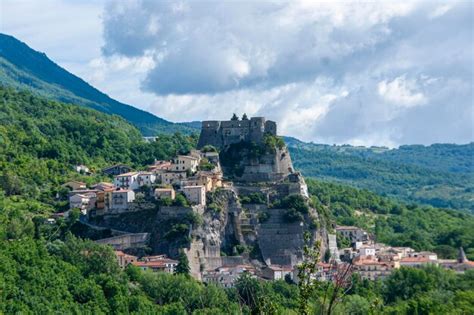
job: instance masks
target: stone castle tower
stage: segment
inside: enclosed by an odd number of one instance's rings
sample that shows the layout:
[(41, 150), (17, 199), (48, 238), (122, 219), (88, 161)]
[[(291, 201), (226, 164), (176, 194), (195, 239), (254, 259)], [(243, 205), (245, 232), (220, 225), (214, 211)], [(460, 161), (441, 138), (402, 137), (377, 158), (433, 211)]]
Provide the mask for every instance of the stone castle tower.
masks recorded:
[(241, 121), (234, 115), (233, 119), (226, 121), (203, 121), (198, 146), (199, 149), (206, 145), (211, 145), (217, 148), (221, 149), (233, 143), (238, 143), (242, 141), (247, 142), (254, 142), (258, 143), (262, 142), (263, 138), (266, 133), (277, 136), (277, 127), (274, 121), (267, 120), (263, 117), (253, 117), (248, 119), (245, 114)]

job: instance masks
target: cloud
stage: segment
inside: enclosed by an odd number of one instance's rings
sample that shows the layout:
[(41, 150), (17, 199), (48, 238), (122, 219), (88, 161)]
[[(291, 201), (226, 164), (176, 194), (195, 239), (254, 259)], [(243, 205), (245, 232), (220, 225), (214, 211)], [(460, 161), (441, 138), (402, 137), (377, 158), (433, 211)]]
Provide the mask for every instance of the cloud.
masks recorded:
[(426, 98), (421, 92), (417, 92), (417, 85), (415, 80), (407, 80), (405, 76), (401, 76), (389, 81), (385, 80), (378, 83), (378, 91), (379, 95), (387, 101), (395, 104), (401, 107), (410, 107), (424, 104), (426, 102)]
[(414, 4), (385, 4), (371, 3), (363, 5), (337, 3), (333, 4), (306, 2), (184, 2), (179, 5), (173, 2), (134, 1), (126, 3), (110, 2), (104, 15), (104, 31), (106, 42), (103, 50), (106, 55), (118, 54), (130, 57), (134, 57), (151, 51), (161, 58), (144, 82), (143, 88), (159, 95), (178, 94), (204, 94), (221, 92), (260, 85), (267, 88), (314, 78), (316, 74), (327, 73), (330, 68), (341, 71), (347, 56), (366, 51), (385, 41), (390, 34), (387, 23), (392, 18), (405, 15), (414, 8)]
[(105, 55), (135, 58), (146, 55), (154, 59), (154, 63), (140, 81), (142, 91), (155, 96), (146, 108), (165, 117), (178, 120), (227, 119), (233, 112), (267, 116), (279, 123), (280, 132), (309, 141), (393, 146), (406, 143), (461, 142), (472, 141), (472, 69), (473, 65), (472, 28), (472, 4), (460, 1), (447, 3), (422, 1), (353, 3), (304, 1), (292, 2), (168, 2), (134, 1), (126, 3), (109, 2), (104, 13)]
[(233, 113), (266, 116), (278, 122), (279, 133), (314, 142), (396, 146), (400, 144), (446, 142), (464, 143), (474, 140), (473, 125), (473, 3), (465, 1), (379, 1), (375, 2), (261, 1), (147, 1), (143, 0), (78, 2), (65, 0), (25, 1), (0, 1), (2, 14), (0, 18), (2, 31), (17, 36), (116, 99), (150, 111), (169, 120), (182, 121), (229, 118)]

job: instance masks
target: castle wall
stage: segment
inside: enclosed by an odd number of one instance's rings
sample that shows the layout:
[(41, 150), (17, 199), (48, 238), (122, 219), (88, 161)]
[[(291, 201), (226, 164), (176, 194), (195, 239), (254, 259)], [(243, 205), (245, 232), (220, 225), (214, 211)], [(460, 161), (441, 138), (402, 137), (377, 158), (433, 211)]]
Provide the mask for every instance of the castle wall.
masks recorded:
[(276, 123), (272, 121), (267, 121), (262, 117), (253, 117), (249, 120), (210, 121), (203, 121), (200, 137), (198, 143), (198, 148), (201, 148), (206, 145), (212, 145), (218, 148), (221, 148), (242, 141), (258, 143), (262, 141), (265, 133), (269, 133), (276, 136)]

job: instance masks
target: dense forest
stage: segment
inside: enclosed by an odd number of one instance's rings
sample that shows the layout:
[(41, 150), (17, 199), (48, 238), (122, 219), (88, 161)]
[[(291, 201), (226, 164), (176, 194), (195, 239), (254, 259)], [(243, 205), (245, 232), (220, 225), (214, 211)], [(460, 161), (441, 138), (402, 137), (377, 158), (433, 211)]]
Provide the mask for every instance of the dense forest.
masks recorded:
[(474, 211), (474, 147), (474, 143), (463, 145), (437, 144), (430, 146), (403, 146), (397, 149), (356, 147), (350, 146), (333, 146), (302, 143), (294, 139), (288, 139), (290, 150), (295, 167), (302, 171), (303, 175), (326, 181), (347, 184), (355, 187), (367, 189), (384, 196), (394, 197), (404, 201), (431, 205), (437, 207)]
[[(186, 273), (175, 275), (143, 272), (131, 266), (121, 271), (110, 248), (72, 235), (71, 228), (78, 218), (77, 212), (52, 224), (44, 220), (53, 212), (60, 211), (62, 206), (54, 199), (58, 188), (66, 180), (77, 179), (92, 181), (101, 179), (101, 175), (84, 176), (73, 171), (72, 166), (81, 162), (96, 170), (116, 162), (128, 163), (139, 169), (155, 159), (166, 159), (180, 151), (190, 150), (196, 143), (196, 137), (179, 135), (160, 136), (156, 142), (148, 143), (143, 141), (139, 131), (119, 117), (106, 115), (90, 109), (60, 103), (23, 92), (0, 87), (0, 256), (0, 313), (59, 313), (118, 314), (297, 314), (302, 294), (299, 286), (285, 281), (269, 282), (243, 276), (237, 282), (235, 288), (225, 289), (203, 284), (189, 277)], [(308, 180), (312, 201), (320, 213), (328, 216), (339, 223), (360, 225), (374, 232), (379, 240), (387, 243), (408, 245), (422, 249), (434, 249), (448, 257), (452, 256), (452, 248), (463, 245), (472, 257), (472, 216), (456, 211), (402, 204), (397, 201), (376, 195), (368, 191)], [(420, 269), (399, 269), (383, 282), (362, 281), (355, 275), (349, 291), (337, 302), (333, 314), (470, 314), (474, 308), (474, 271), (459, 275), (434, 267)], [(308, 298), (311, 314), (325, 314), (325, 293), (334, 289), (330, 283), (320, 283)]]

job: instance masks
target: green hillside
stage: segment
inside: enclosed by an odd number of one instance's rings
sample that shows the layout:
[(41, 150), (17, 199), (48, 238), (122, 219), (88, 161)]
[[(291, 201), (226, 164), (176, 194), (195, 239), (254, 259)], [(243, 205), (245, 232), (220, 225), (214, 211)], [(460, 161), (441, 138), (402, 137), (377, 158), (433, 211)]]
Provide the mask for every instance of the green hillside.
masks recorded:
[(368, 189), (381, 195), (395, 197), (408, 202), (414, 202), (441, 207), (474, 211), (474, 143), (464, 145), (442, 144), (436, 144), (429, 146), (403, 146), (397, 149), (356, 147), (350, 146), (334, 146), (302, 143), (294, 139), (289, 139), (290, 151), (296, 168), (302, 171), (305, 176), (317, 178), (323, 180), (342, 183), (361, 188)]
[(106, 113), (119, 115), (137, 127), (146, 136), (154, 136), (161, 133), (173, 133), (177, 131), (184, 133), (196, 132), (195, 128), (191, 125), (170, 122), (132, 106), (118, 102), (93, 87), (83, 80), (67, 71), (52, 61), (43, 53), (35, 51), (22, 42), (11, 36), (0, 33), (0, 84), (16, 88), (20, 90), (28, 89), (36, 94), (60, 101), (89, 107)]
[[(238, 280), (235, 288), (225, 289), (203, 284), (185, 275), (174, 275), (141, 271), (131, 266), (121, 271), (110, 247), (79, 239), (71, 235), (71, 227), (77, 219), (77, 211), (51, 225), (44, 221), (52, 212), (61, 211), (64, 206), (55, 197), (64, 181), (72, 179), (91, 181), (99, 180), (101, 175), (85, 176), (73, 172), (71, 166), (82, 162), (95, 169), (116, 162), (130, 163), (139, 169), (154, 159), (167, 159), (180, 150), (186, 150), (196, 145), (196, 138), (180, 135), (162, 135), (153, 143), (144, 143), (138, 130), (120, 117), (107, 115), (91, 109), (61, 103), (26, 92), (0, 87), (0, 314), (56, 313), (100, 314), (298, 314), (299, 287), (284, 281), (262, 281), (245, 276)], [(472, 255), (472, 216), (454, 211), (406, 206), (371, 193), (338, 185), (309, 181), (310, 192), (314, 204), (322, 215), (326, 215), (339, 223), (352, 223), (372, 229), (380, 239), (389, 243), (410, 245), (419, 248), (437, 250), (446, 257), (451, 257), (453, 247), (462, 246)], [(474, 307), (472, 286), (474, 273), (460, 275), (438, 268), (431, 267), (420, 269), (401, 269), (393, 273), (384, 284), (355, 279), (351, 289), (335, 309), (336, 314), (419, 314), (423, 313), (470, 314)], [(313, 314), (324, 305), (324, 289), (322, 288), (307, 298)], [(408, 293), (401, 289), (412, 283), (418, 284)], [(361, 218), (356, 210), (367, 216)]]
[(0, 87), (0, 168), (0, 188), (8, 195), (18, 195), (45, 200), (53, 197), (59, 185), (67, 180), (79, 175), (73, 172), (72, 165), (85, 164), (94, 169), (100, 170), (100, 168), (113, 163), (128, 163), (136, 167), (140, 167), (150, 163), (155, 159), (169, 159), (182, 149), (188, 149), (195, 145), (196, 138), (180, 135), (162, 135), (157, 142), (146, 143), (138, 130), (120, 117), (104, 114), (97, 111), (77, 106), (63, 104), (33, 95), (29, 92), (19, 92), (13, 89)]

